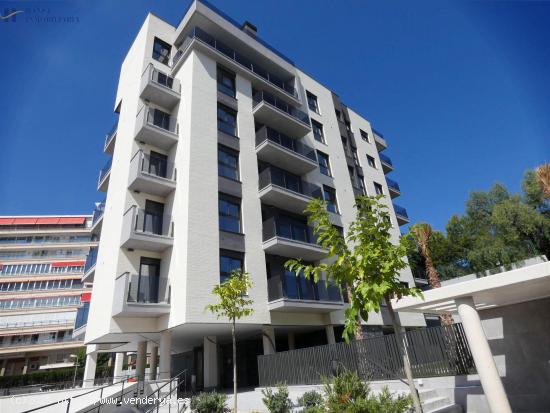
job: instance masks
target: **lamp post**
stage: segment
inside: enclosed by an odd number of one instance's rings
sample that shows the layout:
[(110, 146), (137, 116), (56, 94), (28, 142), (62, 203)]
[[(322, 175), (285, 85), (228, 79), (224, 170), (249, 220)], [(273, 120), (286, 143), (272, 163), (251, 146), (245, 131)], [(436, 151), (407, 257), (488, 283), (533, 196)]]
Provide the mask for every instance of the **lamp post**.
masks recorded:
[(75, 364), (75, 366), (73, 378), (73, 388), (75, 387), (77, 371), (78, 366), (78, 362), (79, 358), (78, 355), (72, 354), (69, 357), (72, 359), (76, 359)]

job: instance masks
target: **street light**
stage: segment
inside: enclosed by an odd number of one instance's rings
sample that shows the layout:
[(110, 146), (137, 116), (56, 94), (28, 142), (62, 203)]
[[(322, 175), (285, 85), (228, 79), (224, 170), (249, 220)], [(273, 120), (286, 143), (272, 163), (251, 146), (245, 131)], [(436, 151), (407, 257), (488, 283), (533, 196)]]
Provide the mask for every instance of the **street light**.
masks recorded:
[(75, 364), (75, 368), (73, 378), (73, 388), (75, 387), (77, 371), (78, 366), (78, 362), (79, 358), (78, 355), (72, 354), (69, 357), (72, 359), (76, 359)]

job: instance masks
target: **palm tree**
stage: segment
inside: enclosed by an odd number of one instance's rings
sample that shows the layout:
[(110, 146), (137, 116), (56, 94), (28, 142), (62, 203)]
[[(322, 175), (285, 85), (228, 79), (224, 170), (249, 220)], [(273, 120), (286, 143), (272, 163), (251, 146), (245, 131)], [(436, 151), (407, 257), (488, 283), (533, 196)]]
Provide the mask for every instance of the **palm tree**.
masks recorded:
[[(420, 223), (412, 226), (410, 230), (414, 238), (422, 256), (425, 262), (425, 266), (429, 284), (431, 288), (440, 288), (441, 286), (440, 277), (438, 272), (434, 265), (429, 246), (430, 239), (433, 231), (430, 225), (426, 223)], [(440, 319), (443, 325), (450, 325), (454, 322), (451, 314), (441, 314)]]
[(536, 167), (536, 178), (543, 192), (545, 198), (550, 198), (550, 164), (549, 163)]

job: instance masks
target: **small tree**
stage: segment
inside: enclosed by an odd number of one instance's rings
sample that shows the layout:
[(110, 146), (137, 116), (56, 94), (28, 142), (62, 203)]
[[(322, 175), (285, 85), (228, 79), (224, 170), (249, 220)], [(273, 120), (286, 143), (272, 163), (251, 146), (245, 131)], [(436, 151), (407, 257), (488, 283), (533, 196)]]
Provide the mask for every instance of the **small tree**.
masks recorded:
[(244, 317), (253, 314), (253, 309), (249, 307), (253, 304), (252, 300), (246, 298), (247, 292), (252, 286), (252, 283), (249, 274), (240, 270), (234, 270), (228, 279), (221, 284), (216, 285), (211, 292), (219, 297), (219, 304), (211, 304), (205, 308), (219, 317), (227, 317), (231, 323), (231, 327), (233, 351), (233, 370), (234, 404), (234, 412), (237, 413), (237, 375), (236, 352), (236, 334), (235, 327), (236, 321)]
[(363, 196), (356, 198), (356, 220), (349, 225), (346, 239), (330, 221), (325, 202), (316, 199), (310, 202), (305, 212), (309, 213), (308, 222), (312, 225), (319, 244), (328, 250), (326, 262), (315, 265), (305, 265), (299, 260), (290, 260), (285, 263), (286, 268), (313, 280), (319, 283), (324, 273), (326, 284), (331, 280), (341, 286), (346, 286), (350, 305), (345, 311), (345, 324), (343, 337), (347, 341), (356, 333), (360, 326), (360, 319), (367, 320), (370, 311), (379, 312), (384, 299), (394, 327), (399, 349), (404, 361), (404, 368), (417, 413), (422, 411), (418, 395), (413, 381), (412, 372), (400, 323), (392, 308), (391, 299), (408, 295), (421, 297), (421, 291), (417, 288), (401, 283), (399, 276), (400, 271), (407, 267), (406, 255), (413, 247), (412, 239), (402, 236), (397, 244), (391, 243), (391, 222), (387, 207), (382, 201), (383, 195), (373, 197)]
[[(419, 223), (414, 225), (410, 228), (410, 232), (412, 235), (424, 260), (426, 272), (428, 278), (428, 282), (431, 288), (441, 288), (440, 276), (433, 262), (430, 246), (433, 232), (431, 226), (427, 223)], [(450, 313), (440, 314), (440, 319), (443, 325), (447, 326), (453, 324), (453, 319)]]

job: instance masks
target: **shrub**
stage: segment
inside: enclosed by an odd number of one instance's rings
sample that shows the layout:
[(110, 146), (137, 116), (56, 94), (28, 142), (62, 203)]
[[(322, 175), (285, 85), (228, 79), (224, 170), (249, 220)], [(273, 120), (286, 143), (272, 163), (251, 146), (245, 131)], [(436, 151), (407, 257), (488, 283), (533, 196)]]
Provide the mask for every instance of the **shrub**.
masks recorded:
[(261, 391), (264, 397), (262, 400), (264, 404), (267, 408), (270, 413), (291, 413), (292, 403), (289, 397), (288, 389), (286, 385), (279, 385), (274, 393), (272, 388), (268, 388)]
[(371, 411), (372, 412), (405, 413), (410, 412), (412, 408), (412, 397), (409, 395), (399, 395), (395, 396), (391, 393), (387, 387), (384, 387), (381, 393), (376, 396), (372, 395), (369, 399)]
[(321, 394), (314, 390), (306, 392), (298, 399), (298, 404), (305, 408), (301, 411), (304, 413), (315, 413), (320, 412), (324, 402)]
[(197, 395), (192, 397), (190, 406), (192, 411), (198, 413), (225, 413), (231, 411), (226, 405), (227, 397), (225, 394), (214, 392), (202, 392)]

